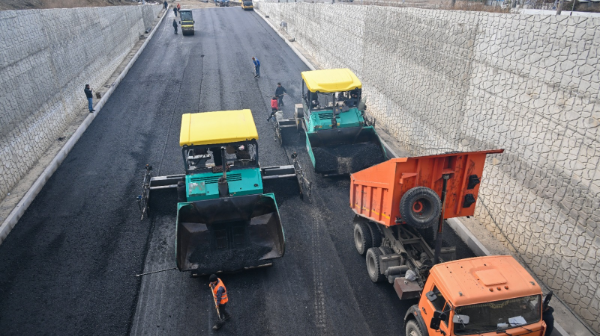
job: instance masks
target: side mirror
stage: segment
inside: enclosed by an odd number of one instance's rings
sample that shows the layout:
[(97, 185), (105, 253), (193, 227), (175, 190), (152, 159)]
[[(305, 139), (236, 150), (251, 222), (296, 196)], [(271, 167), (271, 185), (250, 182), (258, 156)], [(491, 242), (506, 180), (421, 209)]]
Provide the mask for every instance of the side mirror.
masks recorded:
[(434, 315), (430, 323), (430, 328), (434, 330), (438, 330), (440, 327), (440, 322), (446, 318), (446, 313), (439, 311), (435, 310), (437, 311), (434, 311)]
[(437, 301), (437, 295), (432, 291), (430, 291), (426, 293), (426, 296), (429, 301), (433, 303), (436, 299)]

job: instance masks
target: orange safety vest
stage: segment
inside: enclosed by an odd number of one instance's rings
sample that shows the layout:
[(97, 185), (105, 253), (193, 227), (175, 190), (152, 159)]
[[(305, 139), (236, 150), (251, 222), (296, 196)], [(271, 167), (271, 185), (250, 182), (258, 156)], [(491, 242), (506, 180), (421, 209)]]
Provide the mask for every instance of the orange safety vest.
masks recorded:
[(276, 99), (272, 99), (271, 102), (271, 107), (274, 109), (278, 109), (278, 100)]
[(221, 297), (221, 302), (220, 300), (219, 305), (222, 305), (228, 302), (227, 292), (226, 288), (220, 278), (219, 280), (218, 278), (216, 286), (213, 287), (213, 293), (216, 301), (217, 295), (217, 293), (220, 287), (223, 287), (224, 290)]

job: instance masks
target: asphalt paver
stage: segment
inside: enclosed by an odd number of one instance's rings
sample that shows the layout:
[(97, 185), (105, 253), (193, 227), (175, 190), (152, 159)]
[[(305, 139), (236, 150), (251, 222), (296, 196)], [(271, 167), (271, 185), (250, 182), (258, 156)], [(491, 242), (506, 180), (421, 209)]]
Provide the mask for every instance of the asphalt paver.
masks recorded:
[[(270, 267), (221, 276), (228, 290), (228, 309), (233, 316), (218, 333), (224, 335), (404, 335), (402, 318), (413, 301), (400, 302), (390, 284), (372, 284), (367, 274), (364, 259), (355, 250), (352, 237), (352, 212), (349, 207), (349, 177), (327, 178), (314, 174), (301, 136), (289, 146), (281, 147), (276, 140), (273, 124), (266, 121), (270, 111), (269, 102), (279, 81), (288, 90), (283, 110), (286, 117), (293, 116), (293, 104), (301, 101), (301, 72), (309, 69), (255, 12), (234, 8), (194, 9), (195, 36), (173, 35), (171, 12), (128, 74), (61, 166), (52, 177), (0, 248), (0, 335), (208, 335), (217, 317), (206, 277), (192, 278), (189, 274), (169, 269), (175, 266), (174, 250), (175, 192), (154, 194), (149, 218), (141, 221), (135, 198), (139, 194), (145, 164), (152, 164), (156, 175), (184, 173), (179, 143), (179, 129), (182, 113), (248, 108), (252, 110), (259, 133), (259, 158), (262, 166), (291, 164), (290, 155), (295, 151), (313, 184), (311, 201), (301, 200), (293, 183), (274, 186), (286, 238), (286, 254)], [(457, 245), (459, 257), (474, 256), (448, 227), (445, 236), (445, 245)], [(254, 78), (253, 55), (261, 61), (261, 78)], [(136, 277), (140, 272), (167, 271)]]

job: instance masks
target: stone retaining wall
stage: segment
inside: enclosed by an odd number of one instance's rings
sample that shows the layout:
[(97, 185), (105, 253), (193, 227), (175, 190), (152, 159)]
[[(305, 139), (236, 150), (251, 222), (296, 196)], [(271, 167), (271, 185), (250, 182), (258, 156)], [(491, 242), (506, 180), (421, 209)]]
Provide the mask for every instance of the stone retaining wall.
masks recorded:
[(536, 274), (583, 319), (600, 333), (600, 171), (598, 164), (600, 153), (600, 106), (598, 99), (600, 88), (600, 18), (500, 14), (370, 6), (259, 2), (258, 6), (277, 26), (282, 20), (287, 23), (287, 32), (326, 68), (350, 67), (363, 82), (369, 114), (377, 118), (378, 127), (384, 127), (416, 155), (433, 154), (455, 150), (464, 151), (504, 148), (506, 153), (489, 157), (481, 188), (476, 217), (501, 240), (507, 238)]
[(0, 11), (0, 100), (0, 202), (43, 154), (45, 150), (58, 138), (77, 114), (87, 113), (87, 102), (83, 89), (86, 83), (99, 89), (122, 61), (147, 28), (151, 27), (162, 7), (158, 5), (89, 8), (33, 10)]

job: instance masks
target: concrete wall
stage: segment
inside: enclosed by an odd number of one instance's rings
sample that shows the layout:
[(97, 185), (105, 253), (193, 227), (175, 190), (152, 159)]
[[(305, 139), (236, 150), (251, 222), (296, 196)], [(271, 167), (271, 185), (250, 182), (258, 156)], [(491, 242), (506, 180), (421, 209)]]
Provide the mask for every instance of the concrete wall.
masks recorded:
[(410, 8), (296, 3), (282, 4), (260, 2), (258, 7), (276, 23), (287, 21), (287, 32), (326, 68), (349, 67), (363, 80), (369, 114), (377, 118), (379, 127), (385, 127), (416, 155), (439, 153), (452, 150), (460, 151), (504, 148), (506, 153), (488, 158), (477, 209), (477, 218), (502, 241), (506, 237), (540, 278), (595, 330), (600, 332), (600, 173), (598, 166), (600, 154), (600, 106), (598, 99), (600, 84), (600, 18), (495, 14), (480, 12), (441, 11)]
[(6, 11), (0, 11), (0, 98), (0, 201), (28, 171), (44, 153), (47, 148), (58, 138), (77, 114), (87, 113), (87, 102), (83, 89), (87, 82), (94, 88), (101, 87), (125, 57), (147, 27), (151, 27), (161, 9), (160, 5), (89, 8)]

